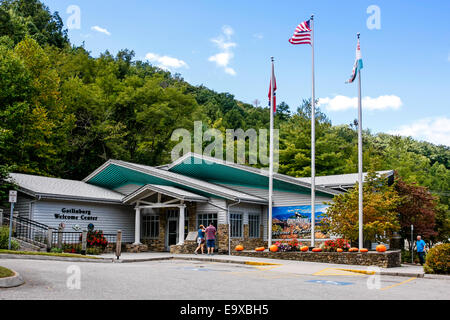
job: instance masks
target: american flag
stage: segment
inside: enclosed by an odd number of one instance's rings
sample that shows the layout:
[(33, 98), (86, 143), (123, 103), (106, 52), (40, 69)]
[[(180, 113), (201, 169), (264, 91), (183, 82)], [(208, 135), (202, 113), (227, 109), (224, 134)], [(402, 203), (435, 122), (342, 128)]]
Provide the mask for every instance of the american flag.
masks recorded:
[(290, 43), (295, 45), (300, 44), (310, 44), (311, 46), (311, 36), (310, 19), (299, 24), (295, 30), (293, 35), (289, 40)]

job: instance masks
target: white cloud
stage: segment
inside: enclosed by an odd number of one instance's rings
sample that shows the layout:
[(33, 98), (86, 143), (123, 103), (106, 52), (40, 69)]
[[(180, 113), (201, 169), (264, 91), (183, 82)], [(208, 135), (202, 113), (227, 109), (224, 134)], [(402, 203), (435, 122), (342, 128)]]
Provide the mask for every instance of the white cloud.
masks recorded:
[(91, 31), (92, 30), (108, 35), (109, 37), (111, 34), (107, 29), (99, 27), (100, 26), (95, 26), (91, 27)]
[(263, 34), (261, 33), (256, 33), (252, 36), (255, 38), (260, 40), (264, 38)]
[[(392, 109), (397, 110), (402, 106), (402, 102), (399, 96), (393, 95), (384, 95), (374, 98), (372, 98), (367, 96), (362, 98), (362, 106), (364, 110), (381, 110)], [(350, 109), (356, 109), (358, 105), (358, 101), (357, 97), (350, 97), (338, 95), (333, 98), (319, 98), (319, 106), (324, 106), (329, 111), (342, 111)]]
[(231, 41), (231, 37), (234, 33), (234, 30), (229, 26), (222, 26), (222, 34), (216, 38), (211, 39), (211, 43), (212, 41), (220, 50), (220, 52), (216, 54), (209, 57), (208, 61), (216, 63), (216, 66), (223, 68), (225, 73), (235, 76), (236, 72), (233, 68), (229, 67), (229, 63), (233, 59), (234, 55), (232, 49), (238, 45)]
[(167, 56), (163, 56), (153, 53), (147, 53), (145, 57), (147, 59), (151, 62), (155, 63), (157, 66), (163, 69), (175, 69), (185, 67), (183, 68), (188, 68), (188, 67), (187, 63), (182, 60), (173, 57)]
[(450, 146), (450, 118), (443, 116), (444, 117), (427, 118), (421, 119), (412, 123), (408, 125), (404, 125), (397, 129), (389, 132), (391, 134), (399, 135), (404, 136), (410, 136), (414, 138), (427, 141), (436, 144), (440, 144)]

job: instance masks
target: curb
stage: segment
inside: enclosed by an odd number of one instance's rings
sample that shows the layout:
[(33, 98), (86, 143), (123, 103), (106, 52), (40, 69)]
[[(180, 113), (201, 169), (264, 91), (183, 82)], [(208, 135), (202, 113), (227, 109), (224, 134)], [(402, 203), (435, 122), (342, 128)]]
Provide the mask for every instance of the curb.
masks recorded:
[(111, 263), (113, 259), (109, 258), (101, 258), (95, 259), (85, 258), (63, 257), (53, 256), (37, 255), (15, 254), (0, 254), (0, 259), (15, 259), (38, 260), (42, 260), (59, 261), (82, 262), (106, 263)]
[(16, 287), (21, 285), (24, 284), (24, 281), (21, 275), (17, 272), (13, 270), (10, 271), (14, 272), (14, 275), (9, 277), (4, 278), (0, 278), (0, 288), (7, 288)]
[(450, 275), (446, 275), (432, 274), (425, 274), (424, 277), (425, 279), (429, 279), (446, 280), (450, 280)]

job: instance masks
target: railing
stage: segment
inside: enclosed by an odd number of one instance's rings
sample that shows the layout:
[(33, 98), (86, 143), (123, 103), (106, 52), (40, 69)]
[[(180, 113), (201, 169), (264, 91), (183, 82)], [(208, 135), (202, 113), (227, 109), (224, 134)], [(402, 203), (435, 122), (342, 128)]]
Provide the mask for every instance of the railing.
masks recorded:
[[(60, 248), (63, 252), (74, 253), (81, 253), (82, 249), (82, 232), (74, 232), (56, 231), (56, 230), (52, 232), (52, 247)], [(105, 251), (109, 251), (114, 250), (117, 237), (117, 234), (103, 234), (104, 238), (108, 241), (108, 245), (103, 248), (105, 249), (100, 251), (97, 253), (101, 253)], [(88, 250), (95, 246), (90, 246), (89, 243), (86, 243), (86, 249)], [(101, 247), (103, 246), (97, 246), (97, 250)]]
[(82, 232), (72, 232), (56, 231), (52, 231), (52, 241), (51, 248), (60, 248), (65, 252), (69, 252), (76, 253), (81, 252), (82, 236)]
[[(44, 248), (47, 244), (47, 240), (48, 226), (44, 224), (25, 218), (19, 217), (13, 217), (12, 225), (13, 225), (12, 233), (13, 237), (21, 240)], [(9, 226), (10, 222), (10, 218), (6, 216), (3, 219), (3, 223)]]

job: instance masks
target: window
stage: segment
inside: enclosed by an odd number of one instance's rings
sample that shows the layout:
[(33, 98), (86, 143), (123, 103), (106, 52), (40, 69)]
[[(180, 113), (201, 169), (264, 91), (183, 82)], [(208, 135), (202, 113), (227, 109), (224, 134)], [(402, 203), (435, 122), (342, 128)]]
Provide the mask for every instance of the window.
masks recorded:
[(203, 214), (198, 214), (197, 219), (197, 224), (196, 229), (201, 224), (205, 226), (205, 228), (208, 227), (210, 222), (212, 222), (215, 227), (217, 228), (217, 213), (207, 213)]
[(240, 213), (230, 213), (230, 221), (231, 237), (238, 238), (242, 237), (242, 233), (243, 221), (242, 216), (244, 216)]
[(248, 215), (249, 223), (249, 237), (252, 238), (259, 238), (260, 236), (260, 215), (258, 214), (250, 214)]
[(159, 225), (160, 227), (159, 215), (153, 215), (155, 214), (151, 215), (143, 215), (142, 219), (143, 223), (142, 232), (142, 237), (145, 238), (158, 238), (159, 236)]

